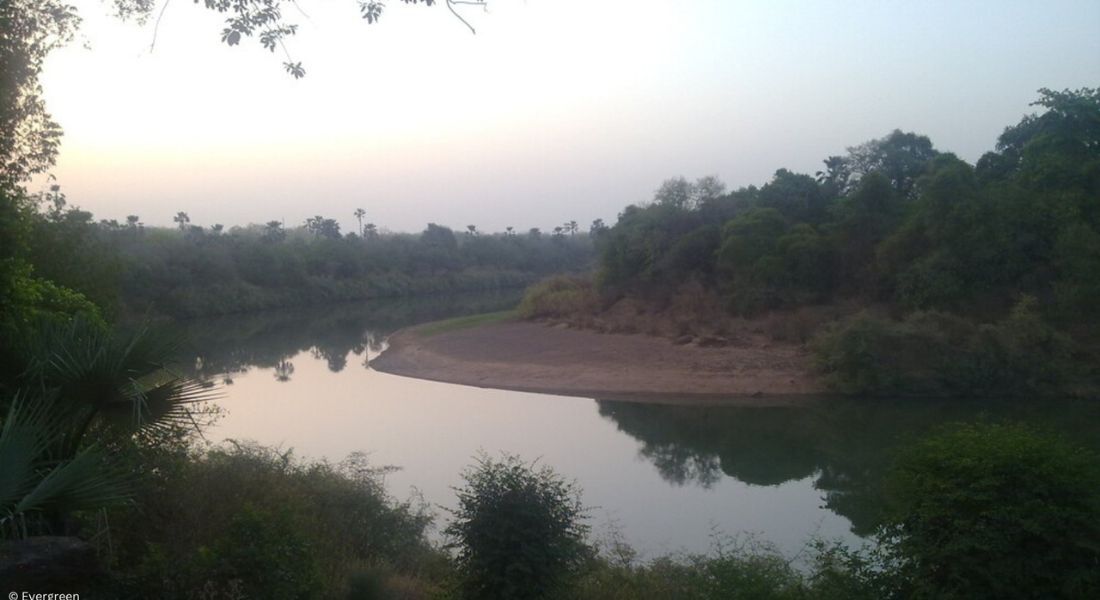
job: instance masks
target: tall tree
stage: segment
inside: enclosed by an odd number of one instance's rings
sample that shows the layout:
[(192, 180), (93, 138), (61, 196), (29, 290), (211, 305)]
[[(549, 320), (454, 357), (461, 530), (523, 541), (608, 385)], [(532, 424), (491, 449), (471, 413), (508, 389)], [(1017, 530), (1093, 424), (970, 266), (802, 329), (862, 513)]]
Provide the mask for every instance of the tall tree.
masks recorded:
[(354, 216), (357, 218), (359, 226), (359, 233), (362, 238), (365, 233), (363, 228), (363, 224), (362, 220), (366, 213), (363, 208), (357, 208), (354, 212)]

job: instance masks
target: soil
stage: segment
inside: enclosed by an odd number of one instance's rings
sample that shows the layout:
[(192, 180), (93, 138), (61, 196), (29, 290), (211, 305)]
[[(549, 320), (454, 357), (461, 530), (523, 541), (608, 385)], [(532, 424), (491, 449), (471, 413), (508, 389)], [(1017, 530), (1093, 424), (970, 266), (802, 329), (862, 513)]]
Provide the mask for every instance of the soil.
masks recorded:
[(796, 402), (823, 393), (823, 386), (811, 369), (809, 353), (801, 344), (776, 342), (762, 335), (729, 340), (718, 337), (674, 340), (644, 335), (608, 334), (529, 322), (502, 322), (431, 335), (419, 334), (416, 328), (402, 330), (389, 338), (389, 348), (370, 365), (380, 372), (438, 381), (482, 387), (600, 398), (683, 403), (735, 402), (742, 404)]

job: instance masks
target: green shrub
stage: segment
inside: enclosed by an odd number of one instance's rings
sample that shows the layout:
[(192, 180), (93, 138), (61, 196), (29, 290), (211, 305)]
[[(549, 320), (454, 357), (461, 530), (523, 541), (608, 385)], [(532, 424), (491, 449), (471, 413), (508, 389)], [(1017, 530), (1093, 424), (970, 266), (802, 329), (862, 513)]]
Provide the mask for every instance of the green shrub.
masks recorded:
[(133, 508), (110, 516), (119, 576), (132, 597), (186, 598), (208, 585), (217, 590), (236, 589), (250, 598), (328, 598), (346, 595), (352, 576), (366, 565), (387, 564), (397, 573), (414, 573), (439, 580), (448, 574), (445, 557), (427, 542), (425, 531), (430, 519), (419, 506), (395, 501), (384, 492), (378, 470), (370, 468), (357, 454), (339, 464), (297, 461), (287, 452), (243, 444), (197, 453), (161, 448), (141, 453), (147, 474)]
[(1006, 319), (994, 324), (976, 325), (960, 317), (933, 311), (911, 313), (904, 321), (896, 321), (863, 312), (825, 328), (812, 342), (816, 363), (830, 387), (843, 393), (876, 395), (893, 394), (988, 396), (1057, 395), (1074, 392), (1079, 379), (1071, 341), (1042, 321), (1034, 298), (1024, 297)]
[(450, 539), (449, 547), (458, 551), (457, 564), (462, 580), (461, 586), (463, 597), (475, 599), (555, 598), (590, 553), (585, 541), (588, 530), (579, 491), (574, 484), (566, 482), (549, 467), (536, 468), (514, 456), (506, 455), (498, 462), (484, 455), (463, 474), (464, 486), (457, 489), (458, 507), (452, 513), (454, 518), (445, 531)]
[(912, 597), (973, 599), (988, 598), (1087, 598), (1100, 589), (1100, 470), (1097, 458), (1059, 439), (1043, 436), (1020, 425), (955, 425), (916, 444), (901, 456), (886, 486), (892, 499), (891, 514), (883, 540), (896, 556), (898, 572)]
[(546, 318), (561, 318), (592, 315), (599, 306), (599, 299), (589, 279), (558, 275), (543, 280), (528, 288), (519, 306), (518, 311), (521, 318), (527, 319)]
[(772, 546), (747, 538), (735, 539), (732, 544), (721, 546), (711, 555), (666, 556), (641, 564), (636, 563), (633, 556), (599, 557), (590, 564), (572, 596), (581, 600), (662, 600), (673, 598), (680, 600), (775, 600), (798, 599), (831, 600), (877, 600), (890, 596), (892, 582), (878, 555), (864, 550), (852, 550), (838, 544), (814, 542), (806, 549), (811, 559), (805, 570), (795, 566), (793, 560), (781, 554)]

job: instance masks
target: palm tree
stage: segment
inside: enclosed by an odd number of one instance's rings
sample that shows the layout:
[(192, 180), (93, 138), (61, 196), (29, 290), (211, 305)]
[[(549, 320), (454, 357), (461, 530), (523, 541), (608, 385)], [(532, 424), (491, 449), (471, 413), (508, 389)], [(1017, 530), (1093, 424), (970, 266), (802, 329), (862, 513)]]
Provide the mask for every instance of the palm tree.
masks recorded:
[(190, 219), (186, 212), (180, 211), (172, 220), (177, 223), (178, 226), (181, 231), (185, 231), (187, 227), (190, 222)]
[(78, 317), (67, 323), (43, 322), (34, 328), (36, 334), (21, 353), (29, 358), (17, 384), (21, 390), (7, 402), (0, 438), (0, 534), (21, 537), (34, 533), (59, 533), (67, 512), (108, 506), (127, 498), (130, 478), (112, 463), (101, 447), (135, 437), (155, 439), (198, 424), (193, 407), (218, 396), (213, 385), (185, 377), (167, 367), (178, 345), (141, 328), (130, 335), (110, 331), (100, 324)]
[(578, 230), (578, 224), (575, 220), (571, 220), (564, 225), (565, 230), (569, 232), (571, 236), (576, 234)]
[(515, 235), (513, 226), (507, 226), (506, 229), (506, 235), (510, 237)]
[(473, 237), (478, 235), (477, 229), (476, 225), (467, 225), (467, 230), (466, 234), (469, 236)]
[(362, 220), (366, 213), (363, 208), (358, 208), (354, 211), (354, 215), (358, 220), (360, 236), (364, 238), (365, 233)]

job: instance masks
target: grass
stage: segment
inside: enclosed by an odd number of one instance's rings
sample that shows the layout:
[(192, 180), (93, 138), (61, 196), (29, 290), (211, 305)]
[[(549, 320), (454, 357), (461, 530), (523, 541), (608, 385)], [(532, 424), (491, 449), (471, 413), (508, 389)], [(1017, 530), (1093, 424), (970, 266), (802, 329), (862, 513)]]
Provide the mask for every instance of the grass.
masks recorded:
[(428, 323), (417, 327), (413, 330), (419, 335), (428, 337), (444, 333), (462, 330), (474, 327), (513, 320), (518, 317), (515, 309), (503, 311), (465, 316)]

